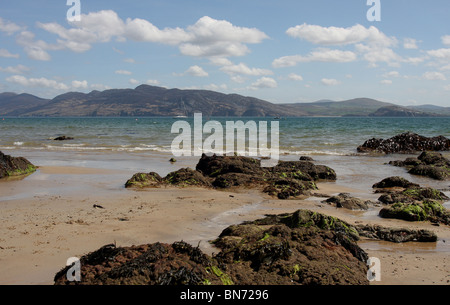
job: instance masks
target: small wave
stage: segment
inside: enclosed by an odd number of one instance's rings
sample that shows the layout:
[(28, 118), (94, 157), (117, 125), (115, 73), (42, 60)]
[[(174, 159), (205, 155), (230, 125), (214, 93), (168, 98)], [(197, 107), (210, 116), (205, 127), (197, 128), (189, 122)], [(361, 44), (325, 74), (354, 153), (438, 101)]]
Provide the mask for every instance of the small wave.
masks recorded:
[(21, 146), (25, 143), (23, 142), (14, 142), (13, 144), (17, 146)]

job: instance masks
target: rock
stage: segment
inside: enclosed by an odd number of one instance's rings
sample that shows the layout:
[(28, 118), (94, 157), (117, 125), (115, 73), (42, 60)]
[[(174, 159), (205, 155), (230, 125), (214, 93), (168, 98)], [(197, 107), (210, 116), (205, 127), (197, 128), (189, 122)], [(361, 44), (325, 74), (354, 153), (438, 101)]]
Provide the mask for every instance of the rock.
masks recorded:
[(419, 187), (419, 185), (414, 183), (412, 183), (406, 179), (402, 177), (396, 176), (392, 177), (386, 178), (380, 182), (373, 185), (373, 188), (385, 188), (400, 187), (404, 188), (415, 187)]
[(334, 170), (324, 165), (316, 165), (310, 162), (304, 161), (280, 161), (277, 166), (270, 168), (265, 168), (261, 167), (261, 161), (256, 159), (240, 156), (208, 156), (203, 154), (196, 167), (196, 170), (186, 168), (170, 173), (164, 178), (153, 175), (156, 173), (144, 174), (140, 173), (136, 174), (126, 183), (126, 187), (134, 186), (143, 187), (147, 186), (154, 187), (166, 185), (195, 186), (222, 188), (230, 188), (234, 187), (249, 188), (255, 188), (281, 199), (287, 199), (292, 197), (309, 196), (310, 194), (309, 190), (318, 190), (315, 181), (320, 180), (336, 180), (336, 174)]
[(338, 208), (344, 208), (352, 210), (368, 210), (369, 206), (372, 202), (370, 201), (364, 201), (358, 198), (352, 197), (348, 194), (346, 193), (342, 193), (340, 194), (332, 197), (322, 202), (335, 205)]
[(307, 161), (311, 162), (315, 160), (311, 157), (307, 156), (301, 156), (299, 160), (302, 161)]
[(397, 243), (411, 242), (437, 242), (437, 236), (434, 232), (427, 230), (417, 230), (401, 228), (387, 228), (377, 225), (357, 225), (356, 228), (360, 236), (363, 236), (368, 238), (389, 241)]
[(154, 172), (149, 172), (151, 173), (138, 173), (133, 175), (125, 184), (125, 188), (136, 187), (140, 188), (147, 187), (157, 187), (161, 184), (162, 180), (162, 179), (159, 174), (158, 174)]
[(211, 182), (199, 172), (195, 170), (188, 168), (183, 168), (179, 170), (170, 173), (165, 177), (163, 179), (164, 182), (171, 185), (184, 186), (197, 186), (212, 187)]
[(407, 203), (403, 202), (398, 202), (394, 204), (387, 208), (383, 208), (379, 213), (380, 217), (387, 218), (393, 218), (400, 219), (408, 221), (429, 221), (443, 223), (450, 226), (450, 212), (444, 208), (442, 204), (436, 201), (432, 200), (426, 200), (422, 202)]
[(63, 141), (70, 140), (74, 140), (74, 138), (72, 137), (61, 136), (54, 138), (54, 141)]
[(0, 179), (3, 178), (13, 176), (20, 176), (27, 175), (36, 171), (36, 167), (31, 162), (26, 159), (22, 157), (13, 157), (9, 155), (6, 155), (0, 152)]
[(395, 166), (404, 167), (409, 170), (408, 173), (415, 175), (426, 176), (433, 179), (440, 180), (444, 180), (450, 177), (450, 160), (446, 159), (441, 153), (425, 151), (426, 152), (422, 152), (418, 158), (408, 158), (404, 161), (392, 161), (388, 163)]
[(174, 163), (178, 161), (174, 158), (172, 158), (168, 161), (172, 163)]
[[(118, 247), (109, 244), (80, 258), (81, 282), (68, 282), (66, 274), (70, 266), (65, 267), (55, 275), (54, 282), (58, 285), (128, 285), (132, 284), (143, 285), (295, 285), (304, 284), (327, 285), (368, 285), (366, 263), (368, 256), (345, 231), (339, 219), (333, 218), (320, 228), (314, 225), (307, 225), (311, 220), (330, 219), (326, 216), (309, 211), (303, 211), (289, 215), (275, 216), (226, 228), (214, 242), (221, 252), (211, 256), (204, 254), (198, 247), (194, 247), (182, 241), (171, 244), (158, 243), (128, 247)], [(292, 216), (297, 220), (281, 222)], [(299, 224), (298, 218), (309, 222)]]
[(419, 134), (408, 132), (406, 133), (400, 134), (388, 139), (380, 139), (374, 138), (367, 141), (362, 145), (357, 148), (357, 152), (374, 152), (390, 154), (393, 153), (414, 153), (418, 151), (446, 151), (450, 150), (450, 139), (440, 136), (430, 138), (418, 135)]

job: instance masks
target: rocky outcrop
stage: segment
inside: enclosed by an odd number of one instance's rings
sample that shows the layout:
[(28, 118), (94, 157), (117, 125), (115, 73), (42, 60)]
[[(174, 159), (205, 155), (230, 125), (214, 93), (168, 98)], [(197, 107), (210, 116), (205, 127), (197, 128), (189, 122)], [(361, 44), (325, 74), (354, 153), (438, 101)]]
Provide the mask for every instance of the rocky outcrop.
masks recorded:
[(419, 151), (446, 151), (450, 150), (450, 139), (440, 136), (429, 138), (410, 132), (400, 134), (388, 139), (383, 139), (375, 138), (368, 140), (362, 145), (357, 148), (357, 151), (362, 153), (373, 152), (390, 154), (393, 153), (415, 153)]
[(351, 210), (368, 210), (370, 205), (374, 203), (369, 200), (364, 201), (362, 199), (350, 196), (350, 194), (346, 193), (342, 193), (338, 195), (331, 197), (321, 202), (326, 203), (333, 205), (338, 208), (345, 208)]
[(409, 173), (415, 175), (425, 176), (437, 180), (445, 180), (450, 178), (450, 160), (444, 157), (441, 153), (437, 152), (433, 152), (425, 151), (420, 154), (417, 158), (408, 158), (403, 161), (399, 160), (389, 162), (390, 165), (407, 168)]
[(274, 215), (268, 215), (264, 218), (227, 227), (213, 243), (221, 251), (211, 256), (204, 254), (198, 247), (194, 247), (182, 241), (171, 244), (156, 243), (129, 247), (117, 247), (111, 243), (80, 258), (81, 272), (81, 282), (68, 282), (66, 275), (71, 266), (65, 267), (55, 275), (54, 281), (56, 285), (72, 284), (85, 285), (214, 285), (367, 285), (368, 254), (356, 244), (363, 237), (373, 239), (393, 241), (398, 243), (411, 241), (428, 242), (437, 241), (435, 233), (425, 230), (394, 229), (370, 225), (353, 226), (337, 218), (307, 210), (299, 210), (293, 213)]
[(61, 141), (74, 140), (74, 138), (72, 137), (62, 136), (61, 136), (54, 138), (54, 141)]
[(0, 152), (0, 179), (3, 178), (13, 176), (20, 176), (27, 175), (36, 171), (36, 167), (32, 163), (26, 159), (22, 157), (13, 157), (9, 155), (6, 155)]
[(347, 229), (345, 224), (337, 219), (309, 211), (299, 211), (289, 215), (271, 216), (258, 220), (228, 227), (220, 235), (213, 243), (221, 250), (217, 255), (210, 256), (184, 242), (177, 242), (170, 245), (158, 243), (131, 247), (118, 247), (109, 244), (81, 258), (81, 282), (67, 282), (66, 274), (70, 267), (66, 267), (55, 275), (55, 284), (80, 284), (95, 285), (99, 284), (178, 285), (293, 285), (304, 284), (327, 285), (368, 285), (366, 263), (368, 256), (356, 243), (357, 233)]
[[(410, 221), (428, 221), (450, 225), (450, 212), (441, 203), (450, 199), (442, 191), (427, 187), (420, 187), (419, 185), (411, 183), (405, 179), (397, 179), (400, 177), (390, 177), (374, 185), (378, 192), (384, 193), (378, 200), (383, 203), (389, 205), (380, 210), (379, 215), (384, 218), (395, 218)], [(400, 183), (394, 183), (397, 188), (393, 189), (390, 187), (393, 183), (385, 183), (388, 181), (396, 181)]]
[(236, 187), (245, 188), (255, 188), (276, 197), (280, 199), (287, 199), (292, 197), (309, 196), (309, 191), (318, 189), (315, 182), (321, 180), (336, 180), (336, 174), (334, 170), (324, 165), (316, 165), (307, 161), (281, 161), (275, 166), (271, 168), (261, 167), (261, 160), (240, 156), (208, 156), (203, 154), (197, 165), (195, 170), (187, 168), (183, 168), (177, 171), (169, 173), (166, 177), (162, 178), (155, 173), (140, 173), (136, 174), (126, 182), (125, 187), (157, 187), (165, 185), (211, 187), (223, 189)]

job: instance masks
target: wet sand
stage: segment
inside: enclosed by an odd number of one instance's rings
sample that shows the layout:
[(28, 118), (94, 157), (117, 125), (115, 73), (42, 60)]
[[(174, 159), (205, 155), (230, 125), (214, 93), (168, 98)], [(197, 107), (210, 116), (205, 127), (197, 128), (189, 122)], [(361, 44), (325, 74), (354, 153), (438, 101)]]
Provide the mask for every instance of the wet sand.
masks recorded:
[[(201, 248), (207, 253), (219, 252), (207, 242), (217, 237), (228, 225), (261, 218), (266, 214), (293, 212), (298, 209), (309, 209), (337, 217), (352, 223), (368, 223), (396, 227), (424, 228), (435, 231), (439, 238), (437, 243), (420, 244), (416, 243), (400, 244), (362, 240), (360, 245), (369, 255), (381, 259), (381, 282), (371, 283), (376, 285), (391, 284), (450, 284), (450, 227), (444, 226), (436, 227), (427, 222), (413, 223), (377, 217), (377, 208), (364, 212), (355, 212), (331, 207), (320, 202), (325, 198), (311, 197), (306, 200), (276, 200), (255, 190), (223, 191), (194, 188), (168, 188), (137, 190), (124, 189), (123, 184), (131, 175), (126, 170), (102, 170), (78, 167), (44, 166), (36, 173), (22, 180), (0, 181), (0, 192), (2, 199), (0, 206), (0, 284), (52, 284), (55, 273), (64, 267), (69, 257), (79, 257), (112, 242), (118, 246), (127, 246), (158, 242), (170, 243), (183, 240)], [(363, 190), (346, 187), (336, 183), (320, 183), (318, 192), (331, 195), (343, 192), (362, 194)], [(368, 199), (374, 197), (366, 192)]]

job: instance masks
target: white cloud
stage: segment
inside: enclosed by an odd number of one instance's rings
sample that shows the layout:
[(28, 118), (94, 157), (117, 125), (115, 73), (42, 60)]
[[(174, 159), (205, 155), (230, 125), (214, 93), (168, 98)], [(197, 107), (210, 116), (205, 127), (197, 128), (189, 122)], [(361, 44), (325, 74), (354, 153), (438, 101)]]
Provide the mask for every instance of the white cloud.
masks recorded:
[(439, 72), (425, 72), (422, 77), (423, 79), (428, 80), (446, 80), (446, 78), (444, 74)]
[(241, 63), (237, 65), (228, 65), (221, 68), (219, 69), (222, 71), (230, 75), (243, 75), (256, 76), (271, 75), (274, 73), (271, 71), (266, 69), (254, 68), (250, 68), (246, 65), (243, 63)]
[(384, 80), (380, 81), (381, 84), (386, 85), (392, 85), (393, 81), (392, 83), (392, 80)]
[(324, 27), (317, 25), (309, 25), (305, 23), (305, 24), (289, 28), (286, 32), (289, 36), (306, 40), (314, 44), (323, 45), (343, 45), (354, 44), (366, 41), (368, 42), (386, 46), (390, 46), (396, 43), (396, 40), (388, 37), (373, 26), (366, 28), (363, 26), (358, 24), (354, 26), (346, 28), (338, 27)]
[(322, 84), (328, 86), (335, 86), (341, 84), (341, 82), (335, 79), (331, 79), (323, 78), (321, 81)]
[(246, 82), (246, 78), (242, 76), (238, 75), (233, 75), (235, 76), (231, 76), (230, 79), (234, 82), (238, 83), (242, 83)]
[(0, 31), (4, 32), (8, 35), (11, 35), (23, 29), (24, 28), (12, 22), (8, 21), (5, 20), (0, 17)]
[(405, 38), (403, 42), (403, 47), (406, 49), (418, 49), (417, 42), (417, 40), (415, 39), (409, 38)]
[(9, 50), (4, 49), (0, 49), (0, 57), (11, 58), (18, 58), (20, 57), (19, 54), (13, 54), (8, 51)]
[(136, 61), (132, 58), (128, 58), (124, 59), (124, 62), (132, 64), (136, 63), (134, 62)]
[(70, 84), (72, 84), (72, 88), (77, 89), (87, 89), (88, 87), (88, 82), (86, 80), (80, 81), (75, 80)]
[(297, 81), (303, 81), (303, 77), (300, 75), (293, 73), (292, 73), (288, 75), (288, 79), (290, 80)]
[(133, 85), (136, 85), (140, 83), (138, 80), (132, 78), (132, 79), (129, 80), (129, 83)]
[(443, 44), (446, 45), (450, 45), (450, 35), (444, 35), (446, 36), (442, 36), (441, 39)]
[(23, 65), (20, 64), (14, 67), (10, 66), (5, 68), (0, 67), (0, 71), (3, 72), (13, 74), (22, 74), (30, 70), (31, 69)]
[(216, 91), (223, 90), (227, 90), (228, 88), (226, 84), (217, 85), (215, 84), (209, 84), (211, 85), (206, 85), (205, 84), (204, 89), (209, 90)]
[(192, 76), (199, 77), (206, 77), (210, 75), (204, 70), (204, 69), (197, 65), (193, 65), (195, 66), (191, 66), (188, 70), (185, 71), (184, 75), (188, 74)]
[(15, 75), (5, 79), (9, 82), (18, 84), (23, 86), (30, 87), (45, 87), (54, 89), (59, 90), (68, 90), (69, 88), (68, 86), (62, 83), (52, 80), (45, 78), (27, 78), (23, 76), (19, 75)]
[(268, 88), (276, 88), (278, 85), (276, 81), (272, 78), (266, 77), (262, 77), (255, 82), (251, 84), (251, 86), (247, 89), (254, 90)]
[(107, 90), (111, 89), (111, 87), (103, 84), (91, 84), (90, 87), (91, 89), (101, 91)]
[(388, 72), (384, 74), (383, 75), (384, 78), (395, 77), (400, 77), (400, 73), (397, 71), (391, 71), (389, 72)]
[(125, 70), (117, 70), (116, 69), (115, 74), (126, 75), (131, 75), (132, 73), (132, 72)]
[(210, 58), (209, 59), (211, 64), (218, 66), (226, 66), (233, 65), (233, 63), (228, 59), (224, 57), (212, 57)]
[(146, 84), (149, 85), (160, 85), (160, 82), (157, 80), (150, 79), (146, 81)]
[(351, 62), (357, 60), (357, 55), (351, 51), (333, 50), (321, 48), (317, 50), (313, 51), (306, 56), (301, 55), (285, 56), (274, 60), (272, 64), (274, 68), (287, 67), (291, 67), (296, 65), (301, 62), (334, 62), (338, 63)]
[(438, 59), (449, 60), (450, 60), (450, 49), (448, 48), (442, 48), (440, 49), (427, 51), (427, 54)]
[(108, 42), (115, 38), (118, 41), (122, 42), (128, 39), (139, 42), (149, 42), (177, 46), (182, 54), (190, 56), (203, 57), (217, 57), (240, 56), (250, 53), (246, 44), (254, 44), (268, 38), (266, 34), (255, 28), (238, 27), (225, 20), (217, 20), (207, 16), (202, 17), (194, 24), (189, 26), (185, 29), (177, 27), (160, 29), (149, 21), (139, 18), (122, 20), (113, 10), (104, 10), (81, 15), (81, 21), (71, 23), (72, 27), (68, 29), (56, 23), (38, 23), (38, 27), (59, 36), (58, 45), (76, 52), (84, 52), (90, 49), (93, 43), (99, 43)]

